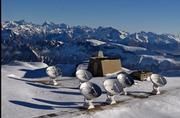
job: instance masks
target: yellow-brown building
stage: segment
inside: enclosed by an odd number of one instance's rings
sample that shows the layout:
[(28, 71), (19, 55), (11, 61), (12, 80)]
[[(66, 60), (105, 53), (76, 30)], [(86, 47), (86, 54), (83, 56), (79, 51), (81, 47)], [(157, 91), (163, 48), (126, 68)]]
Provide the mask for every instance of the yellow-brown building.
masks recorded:
[(98, 77), (103, 76), (106, 74), (113, 73), (121, 70), (122, 69), (121, 60), (118, 58), (112, 58), (104, 57), (103, 53), (100, 51), (97, 56), (98, 57), (91, 57), (88, 65), (88, 71), (90, 71), (94, 77)]

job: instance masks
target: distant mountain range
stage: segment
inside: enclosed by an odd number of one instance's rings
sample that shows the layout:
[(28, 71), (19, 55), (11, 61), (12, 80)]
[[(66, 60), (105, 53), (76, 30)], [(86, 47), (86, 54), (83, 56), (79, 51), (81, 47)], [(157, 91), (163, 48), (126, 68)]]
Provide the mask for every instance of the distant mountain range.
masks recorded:
[(99, 50), (103, 50), (105, 55), (111, 57), (120, 57), (122, 60), (124, 66), (134, 69), (139, 69), (154, 70), (158, 71), (167, 69), (163, 66), (169, 66), (168, 69), (180, 69), (180, 38), (175, 36), (171, 34), (158, 34), (151, 32), (147, 32), (129, 33), (122, 30), (122, 31), (116, 29), (111, 27), (103, 27), (93, 28), (85, 26), (70, 26), (64, 23), (60, 24), (56, 24), (52, 22), (45, 22), (41, 25), (36, 24), (27, 22), (23, 20), (18, 21), (6, 21), (1, 23), (1, 31), (2, 37), (1, 41), (2, 49), (2, 54), (1, 63), (3, 64), (8, 63), (13, 60), (32, 61), (42, 61), (50, 65), (51, 64), (63, 63), (64, 64), (78, 64), (84, 61), (89, 59), (93, 53)]

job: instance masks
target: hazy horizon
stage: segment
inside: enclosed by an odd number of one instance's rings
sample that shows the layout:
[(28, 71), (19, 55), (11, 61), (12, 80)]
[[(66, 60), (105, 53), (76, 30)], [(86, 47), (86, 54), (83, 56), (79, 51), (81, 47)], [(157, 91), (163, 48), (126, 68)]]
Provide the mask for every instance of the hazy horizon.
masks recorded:
[(148, 32), (153, 32), (161, 34), (164, 33), (169, 33), (177, 35), (180, 31), (180, 15), (178, 15), (180, 10), (180, 0), (153, 0), (149, 1), (143, 0), (117, 0), (113, 1), (103, 0), (91, 0), (87, 1), (79, 0), (74, 1), (72, 0), (29, 0), (28, 1), (22, 0), (2, 0), (2, 21), (15, 21), (24, 20), (27, 22), (31, 22), (35, 24), (41, 24), (46, 21), (48, 21), (59, 24), (59, 23), (63, 23), (67, 24), (71, 26), (75, 26), (79, 25), (82, 26), (86, 26), (96, 28), (100, 26), (105, 27), (112, 27), (121, 30), (126, 31), (131, 33), (143, 31)]

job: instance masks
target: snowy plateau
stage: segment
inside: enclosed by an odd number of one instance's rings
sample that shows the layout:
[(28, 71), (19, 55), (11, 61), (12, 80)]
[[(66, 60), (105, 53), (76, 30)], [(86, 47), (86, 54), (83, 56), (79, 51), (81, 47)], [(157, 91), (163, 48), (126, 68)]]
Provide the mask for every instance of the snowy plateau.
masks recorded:
[[(43, 84), (41, 83), (49, 80), (48, 76), (44, 73), (47, 66), (48, 65), (41, 62), (24, 62), (16, 61), (7, 65), (3, 65), (1, 69), (2, 76), (1, 80), (2, 84), (2, 107), (1, 105), (2, 113), (2, 118), (73, 118), (113, 118), (160, 118), (180, 118), (180, 76), (166, 77), (167, 81), (167, 85), (160, 88), (162, 94), (158, 95), (152, 95), (148, 94), (152, 91), (152, 83), (149, 81), (136, 81), (136, 84), (131, 87), (127, 88), (128, 95), (116, 95), (115, 98), (118, 102), (117, 104), (113, 105), (108, 105), (99, 107), (100, 104), (106, 100), (106, 92), (102, 86), (105, 79), (102, 77), (93, 77), (90, 81), (95, 83), (101, 87), (103, 94), (99, 97), (94, 100), (96, 108), (91, 110), (84, 110), (79, 108), (84, 105), (83, 104), (84, 99), (80, 92), (79, 88), (79, 81), (74, 77), (59, 77), (58, 80), (59, 86), (52, 86)], [(124, 69), (124, 71), (129, 71), (128, 69)], [(178, 72), (172, 72), (175, 73), (180, 73)]]
[[(129, 33), (125, 31), (121, 31), (111, 27), (103, 27), (93, 28), (85, 26), (71, 26), (64, 24), (57, 24), (50, 22), (46, 22), (40, 25), (22, 20), (20, 21), (6, 21), (1, 23), (1, 62), (2, 66), (1, 68), (2, 96), (1, 100), (2, 104), (2, 118), (62, 118), (68, 118), (72, 117), (83, 118), (91, 117), (100, 118), (112, 117), (117, 118), (121, 117), (124, 118), (180, 118), (180, 38), (171, 34), (158, 34), (151, 32), (145, 32)], [(83, 110), (79, 108), (83, 105), (83, 97), (78, 89), (79, 85), (79, 81), (74, 77), (77, 67), (86, 68), (88, 59), (97, 51), (102, 50), (105, 56), (120, 58), (121, 60), (124, 71), (141, 70), (151, 71), (163, 75), (167, 80), (167, 85), (159, 89), (163, 92), (159, 95), (150, 95), (152, 88), (152, 83), (149, 81), (136, 81), (136, 84), (129, 88), (127, 88), (129, 95), (118, 95), (114, 97), (119, 103), (115, 105), (98, 106), (105, 101), (106, 97), (102, 83), (105, 79), (102, 77), (94, 77), (91, 81), (98, 84), (104, 93), (93, 102), (98, 107), (93, 110)], [(61, 67), (63, 73), (63, 77), (59, 77), (58, 80), (59, 86), (51, 86), (43, 84), (45, 82), (49, 80), (49, 78), (46, 74), (45, 69), (50, 65), (54, 65), (57, 64)]]

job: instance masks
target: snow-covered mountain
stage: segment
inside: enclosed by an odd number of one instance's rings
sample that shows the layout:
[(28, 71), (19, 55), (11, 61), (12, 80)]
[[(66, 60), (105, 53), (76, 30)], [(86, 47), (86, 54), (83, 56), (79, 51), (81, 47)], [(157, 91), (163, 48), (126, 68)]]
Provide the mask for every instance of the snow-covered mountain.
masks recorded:
[(60, 24), (56, 24), (52, 22), (45, 22), (41, 25), (30, 23), (23, 20), (19, 21), (6, 21), (1, 23), (1, 31), (2, 37), (1, 42), (2, 50), (2, 54), (1, 63), (7, 63), (13, 60), (30, 61), (42, 61), (48, 64), (55, 64), (59, 63), (70, 64), (77, 64), (81, 63), (86, 60), (95, 52), (99, 50), (103, 50), (105, 55), (111, 57), (120, 57), (124, 66), (133, 69), (142, 69), (158, 71), (162, 70), (175, 69), (180, 69), (180, 39), (171, 34), (158, 34), (151, 32), (140, 32), (131, 34), (127, 32), (118, 30), (114, 28), (110, 27), (103, 27), (93, 28), (85, 26), (70, 26), (64, 23)]

